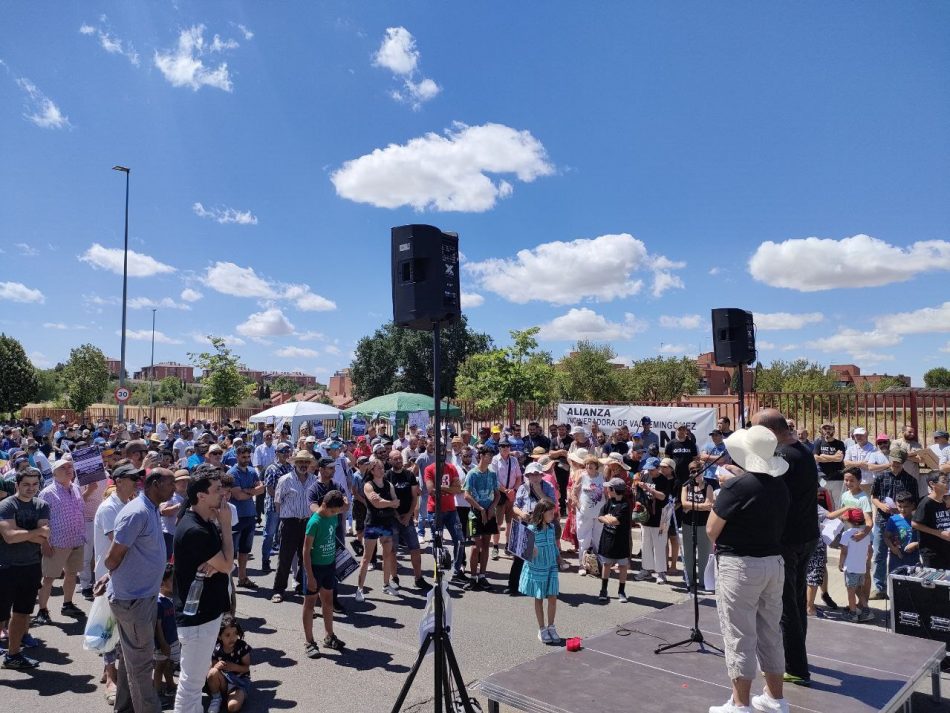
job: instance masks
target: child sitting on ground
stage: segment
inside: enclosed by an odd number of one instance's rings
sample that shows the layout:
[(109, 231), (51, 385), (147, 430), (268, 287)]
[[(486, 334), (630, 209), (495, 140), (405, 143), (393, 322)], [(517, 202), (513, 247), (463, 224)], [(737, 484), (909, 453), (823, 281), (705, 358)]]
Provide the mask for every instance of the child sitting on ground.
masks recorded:
[(212, 654), (212, 666), (207, 675), (207, 689), (212, 696), (206, 713), (220, 713), (223, 701), (227, 700), (226, 710), (230, 713), (236, 713), (241, 710), (251, 690), (250, 669), (250, 661), (251, 648), (244, 640), (244, 632), (234, 616), (225, 614), (222, 618), (218, 638)]
[(867, 591), (864, 586), (867, 576), (869, 547), (871, 542), (863, 511), (853, 508), (844, 513), (842, 520), (851, 526), (842, 533), (840, 540), (839, 571), (844, 572), (848, 601), (848, 613), (845, 618), (852, 622), (864, 622), (873, 620), (874, 616), (868, 605)]
[[(173, 566), (169, 563), (165, 568), (157, 603), (157, 616), (155, 628), (155, 648), (153, 656), (154, 665), (153, 684), (160, 697), (174, 697), (177, 688), (174, 678), (175, 665), (181, 661), (181, 646), (178, 636), (173, 596)], [(163, 678), (165, 683), (164, 689), (162, 685)]]
[(912, 528), (911, 521), (917, 504), (912, 494), (906, 491), (902, 491), (896, 495), (897, 513), (890, 516), (885, 526), (884, 539), (889, 550), (888, 565), (888, 571), (892, 572), (899, 567), (919, 564), (919, 549), (918, 531)]
[(598, 548), (602, 572), (601, 588), (598, 600), (602, 602), (608, 601), (607, 587), (613, 565), (617, 565), (619, 582), (618, 593), (618, 600), (622, 602), (630, 601), (625, 592), (625, 586), (631, 553), (631, 507), (627, 495), (626, 482), (620, 478), (613, 478), (606, 483), (607, 500), (601, 508), (598, 519), (603, 525)]

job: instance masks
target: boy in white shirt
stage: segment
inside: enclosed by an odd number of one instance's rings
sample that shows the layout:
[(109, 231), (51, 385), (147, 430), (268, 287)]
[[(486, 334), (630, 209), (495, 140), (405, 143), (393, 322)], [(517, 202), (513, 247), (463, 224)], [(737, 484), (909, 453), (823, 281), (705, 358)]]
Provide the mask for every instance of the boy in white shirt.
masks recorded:
[(875, 618), (868, 605), (867, 590), (864, 586), (867, 576), (871, 539), (866, 527), (864, 513), (857, 509), (850, 509), (840, 518), (851, 526), (842, 533), (840, 540), (839, 571), (844, 572), (848, 601), (848, 613), (845, 618), (852, 622), (862, 622), (871, 621)]

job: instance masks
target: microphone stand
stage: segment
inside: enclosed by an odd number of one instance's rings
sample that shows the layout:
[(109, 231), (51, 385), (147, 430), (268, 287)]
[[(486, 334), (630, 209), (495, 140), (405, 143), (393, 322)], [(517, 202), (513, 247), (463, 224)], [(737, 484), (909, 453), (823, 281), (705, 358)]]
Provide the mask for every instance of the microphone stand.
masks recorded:
[[(664, 653), (670, 650), (693, 644), (698, 644), (700, 653), (708, 653), (708, 649), (724, 654), (722, 649), (707, 642), (699, 626), (698, 575), (699, 566), (698, 559), (698, 545), (696, 515), (698, 511), (693, 508), (691, 521), (693, 565), (692, 578), (692, 595), (694, 614), (694, 622), (688, 638), (674, 643), (666, 644), (655, 649), (654, 654)], [(706, 467), (710, 467), (714, 465), (726, 455), (725, 451)], [(704, 487), (709, 487), (705, 483), (705, 478), (700, 474), (704, 482)], [(691, 487), (695, 488), (695, 475)]]

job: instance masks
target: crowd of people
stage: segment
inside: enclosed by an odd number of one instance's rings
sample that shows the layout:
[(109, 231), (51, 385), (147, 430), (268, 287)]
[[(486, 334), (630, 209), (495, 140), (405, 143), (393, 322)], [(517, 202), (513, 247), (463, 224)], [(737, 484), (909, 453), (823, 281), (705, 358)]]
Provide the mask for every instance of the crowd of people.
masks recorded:
[[(19, 423), (4, 426), (0, 451), (0, 639), (4, 668), (29, 669), (40, 663), (23, 651), (40, 646), (28, 629), (86, 616), (73, 598), (106, 596), (120, 632), (120, 643), (102, 657), (105, 694), (117, 711), (159, 711), (165, 696), (177, 711), (201, 711), (203, 693), (210, 695), (210, 712), (239, 710), (251, 692), (251, 649), (235, 616), (237, 594), (262, 587), (255, 579), (274, 571), (269, 600), (275, 607), (292, 598), (301, 601), (301, 646), (310, 659), (346, 647), (333, 630), (334, 616), (348, 616), (336, 572), (340, 558), (359, 558), (353, 601), (401, 597), (401, 586), (427, 594), (421, 554), (433, 531), (447, 532), (452, 552), (451, 585), (463, 591), (491, 590), (488, 577), (517, 524), (532, 532), (534, 548), (511, 557), (503, 594), (533, 598), (540, 642), (560, 644), (555, 621), (560, 576), (569, 571), (599, 582), (599, 602), (610, 602), (608, 584), (616, 571), (618, 601), (627, 602), (626, 579), (657, 584), (708, 592), (704, 574), (711, 553), (717, 553), (719, 615), (747, 635), (727, 643), (727, 663), (735, 692), (726, 707), (712, 707), (715, 713), (747, 710), (757, 657), (768, 687), (756, 710), (783, 710), (782, 683), (810, 683), (805, 641), (808, 616), (818, 615), (817, 593), (828, 608), (838, 608), (828, 593), (827, 548), (840, 548), (839, 562), (848, 594), (846, 616), (857, 622), (872, 619), (867, 601), (886, 596), (886, 572), (910, 563), (950, 569), (950, 448), (946, 431), (936, 431), (931, 446), (922, 447), (910, 425), (894, 440), (881, 433), (871, 445), (864, 428), (855, 428), (845, 443), (825, 423), (817, 440), (769, 408), (753, 417), (754, 427), (734, 432), (726, 417), (706, 436), (681, 425), (665, 444), (646, 417), (635, 431), (623, 426), (607, 434), (596, 425), (518, 425), (427, 429), (373, 426), (355, 439), (265, 424), (178, 422)], [(78, 483), (72, 452), (94, 444), (103, 458), (105, 479)], [(844, 523), (833, 543), (819, 537), (820, 522)], [(51, 614), (52, 587), (63, 579), (59, 618)], [(763, 617), (775, 626), (757, 633), (768, 645), (756, 651), (756, 628)], [(411, 582), (401, 582), (398, 553), (408, 558)], [(324, 636), (318, 640), (312, 632), (315, 611), (322, 615)], [(641, 554), (634, 558), (632, 530), (640, 528)], [(763, 586), (754, 593), (746, 584), (753, 569)], [(758, 621), (754, 615), (759, 600), (769, 604)]]

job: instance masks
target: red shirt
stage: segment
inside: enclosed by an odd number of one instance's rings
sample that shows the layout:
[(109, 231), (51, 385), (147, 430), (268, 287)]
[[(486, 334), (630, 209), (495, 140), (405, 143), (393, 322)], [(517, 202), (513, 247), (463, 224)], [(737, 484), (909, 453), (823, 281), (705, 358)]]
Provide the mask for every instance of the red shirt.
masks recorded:
[[(449, 463), (443, 463), (442, 486), (449, 487), (459, 482), (459, 475), (455, 466)], [(435, 489), (435, 462), (426, 467), (424, 474), (424, 479), (429, 493), (432, 494)], [(441, 512), (456, 511), (456, 504), (454, 494), (448, 494), (444, 493), (441, 495), (440, 508)], [(435, 503), (434, 498), (429, 496), (427, 506), (427, 511), (431, 513), (435, 510)]]

